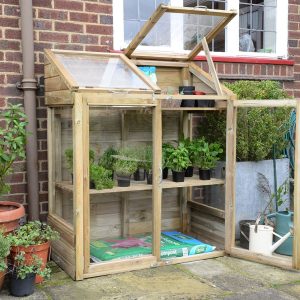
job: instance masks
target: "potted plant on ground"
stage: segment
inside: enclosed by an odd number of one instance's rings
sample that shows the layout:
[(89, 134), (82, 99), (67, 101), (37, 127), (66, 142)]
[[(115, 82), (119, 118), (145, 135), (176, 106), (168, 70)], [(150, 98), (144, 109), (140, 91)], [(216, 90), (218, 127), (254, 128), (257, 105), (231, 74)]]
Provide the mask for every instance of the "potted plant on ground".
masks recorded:
[[(10, 188), (6, 181), (7, 177), (12, 171), (12, 165), (16, 159), (25, 159), (25, 146), (27, 133), (25, 128), (27, 124), (27, 118), (21, 108), (21, 105), (9, 105), (8, 109), (0, 114), (0, 118), (4, 120), (6, 126), (0, 127), (0, 196), (9, 192)], [(7, 201), (0, 201), (0, 228), (2, 227), (5, 232), (9, 232), (15, 229), (18, 225), (20, 219), (25, 215), (25, 211), (23, 205), (15, 202)]]
[(199, 169), (199, 178), (202, 180), (210, 180), (211, 178), (211, 169), (215, 167), (217, 162), (220, 158), (220, 154), (223, 153), (223, 149), (221, 148), (220, 144), (216, 143), (212, 143), (210, 144), (204, 140), (204, 138), (201, 139), (197, 141), (197, 142), (199, 150), (198, 154), (195, 158), (195, 165), (200, 168)]
[(191, 165), (190, 159), (189, 158), (188, 151), (184, 146), (184, 144), (180, 143), (179, 144), (177, 148), (171, 149), (168, 157), (166, 162), (166, 166), (172, 170), (173, 180), (175, 182), (183, 182), (186, 168)]
[(0, 231), (0, 291), (1, 291), (3, 284), (5, 276), (7, 269), (7, 258), (10, 252), (10, 242), (8, 238), (6, 237), (2, 231)]
[(98, 164), (103, 167), (107, 170), (111, 171), (111, 176), (113, 180), (113, 165), (115, 161), (114, 155), (118, 155), (118, 150), (117, 150), (111, 146), (110, 147), (106, 149), (101, 157), (100, 156), (99, 162)]
[[(51, 228), (50, 225), (45, 224), (38, 221), (32, 221), (21, 226), (13, 232), (9, 234), (8, 238), (9, 238), (11, 245), (11, 256), (12, 262), (14, 265), (15, 258), (20, 252), (24, 252), (25, 262), (24, 264), (31, 265), (33, 260), (33, 255), (37, 256), (42, 260), (42, 264), (41, 269), (45, 268), (47, 263), (51, 241), (59, 239), (59, 233)], [(37, 276), (36, 283), (39, 283), (44, 279), (40, 276)]]
[(112, 177), (112, 171), (110, 170), (105, 169), (104, 167), (100, 165), (92, 164), (90, 167), (90, 180), (95, 186), (95, 190), (109, 189), (113, 188), (114, 184)]
[(138, 160), (134, 157), (135, 152), (134, 149), (128, 148), (124, 148), (119, 151), (119, 154), (114, 156), (116, 158), (116, 162), (114, 164), (114, 170), (117, 176), (118, 186), (122, 187), (126, 187), (130, 186), (130, 180), (131, 176), (137, 169), (138, 164)]
[(36, 277), (36, 273), (37, 275), (43, 278), (49, 278), (51, 272), (50, 268), (43, 266), (43, 260), (36, 255), (32, 255), (32, 259), (29, 264), (26, 258), (26, 253), (23, 251), (21, 251), (15, 256), (14, 263), (11, 267), (11, 271), (10, 290), (11, 295), (18, 297), (22, 297), (31, 295), (34, 291), (34, 286)]
[(163, 143), (162, 148), (162, 169), (163, 167), (162, 175), (163, 179), (167, 179), (168, 177), (168, 172), (167, 161), (170, 154), (174, 148), (174, 146), (169, 143)]

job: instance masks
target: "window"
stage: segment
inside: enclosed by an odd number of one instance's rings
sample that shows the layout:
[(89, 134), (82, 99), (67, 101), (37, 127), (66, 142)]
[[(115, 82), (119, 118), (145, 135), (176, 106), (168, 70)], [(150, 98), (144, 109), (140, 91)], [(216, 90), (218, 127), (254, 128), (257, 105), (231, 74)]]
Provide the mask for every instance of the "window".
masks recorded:
[[(209, 44), (210, 50), (220, 55), (240, 56), (287, 57), (288, 29), (288, 0), (177, 0), (126, 0), (120, 1), (114, 0), (114, 49), (119, 50), (125, 48), (148, 19), (156, 8), (161, 3), (175, 6), (196, 7), (206, 7), (210, 9), (227, 10), (234, 9), (239, 13), (216, 38)], [(163, 30), (153, 30), (148, 34), (139, 47), (162, 51), (167, 48), (175, 52), (183, 52), (193, 47), (218, 21), (216, 18), (193, 18), (193, 16), (186, 16), (182, 18), (176, 17), (171, 17), (167, 15), (161, 19), (159, 28), (163, 28)]]

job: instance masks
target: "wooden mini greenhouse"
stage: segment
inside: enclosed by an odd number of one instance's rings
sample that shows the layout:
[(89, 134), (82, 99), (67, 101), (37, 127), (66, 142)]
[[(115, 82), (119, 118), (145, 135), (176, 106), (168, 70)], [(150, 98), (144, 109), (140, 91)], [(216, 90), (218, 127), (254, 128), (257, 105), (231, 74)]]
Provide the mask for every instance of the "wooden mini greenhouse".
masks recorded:
[[(262, 255), (245, 253), (234, 245), (234, 201), (235, 197), (234, 182), (236, 118), (237, 106), (262, 105), (257, 102), (237, 102), (234, 94), (219, 83), (207, 46), (235, 15), (233, 11), (220, 11), (196, 8), (178, 8), (161, 5), (130, 43), (124, 53), (101, 53), (45, 50), (45, 92), (48, 111), (49, 206), (49, 223), (62, 234), (60, 240), (53, 243), (52, 252), (53, 259), (74, 279), (79, 280), (90, 277), (170, 264), (217, 257), (226, 253), (271, 263), (273, 260)], [(192, 138), (193, 116), (204, 110), (214, 114), (220, 110), (227, 110), (226, 133), (227, 138), (226, 161), (226, 179), (201, 180), (195, 175), (182, 182), (173, 182), (170, 177), (162, 180), (162, 143), (177, 141), (183, 136)], [(130, 187), (120, 187), (115, 184), (112, 188), (96, 189), (90, 186), (90, 165), (95, 155), (98, 160), (109, 147), (117, 149), (129, 147), (137, 149), (145, 145), (152, 146), (152, 183), (131, 180)], [(194, 187), (204, 187), (209, 185), (226, 185), (226, 205), (224, 211), (193, 200)], [(193, 237), (213, 246), (214, 251), (191, 255), (186, 247), (168, 249), (162, 236), (169, 232), (177, 232), (180, 238)], [(168, 22), (172, 26), (185, 24), (183, 32), (176, 31), (178, 47), (185, 54), (178, 55), (167, 52), (170, 47), (174, 48), (172, 40), (163, 41), (161, 32)], [(119, 244), (125, 254), (110, 260), (109, 256), (94, 257), (91, 247), (96, 247), (101, 252), (108, 243), (114, 243), (109, 252), (114, 252)], [(191, 61), (202, 49), (206, 54), (210, 75)], [(198, 90), (204, 91), (206, 95), (180, 95), (177, 87), (192, 85)], [(187, 100), (214, 101), (214, 106), (185, 107), (182, 103)], [(295, 230), (293, 266), (299, 268), (299, 253), (300, 245)], [(270, 106), (296, 106), (293, 100), (264, 102)], [(143, 45), (162, 45), (162, 51), (156, 53), (143, 51)], [(139, 67), (154, 67), (157, 83)], [(298, 211), (298, 185), (295, 184), (295, 221)], [(280, 258), (277, 264), (292, 267), (292, 260)], [(132, 243), (144, 250), (133, 253), (126, 252)], [(175, 252), (181, 255), (170, 255)], [(299, 180), (296, 175), (295, 182)]]

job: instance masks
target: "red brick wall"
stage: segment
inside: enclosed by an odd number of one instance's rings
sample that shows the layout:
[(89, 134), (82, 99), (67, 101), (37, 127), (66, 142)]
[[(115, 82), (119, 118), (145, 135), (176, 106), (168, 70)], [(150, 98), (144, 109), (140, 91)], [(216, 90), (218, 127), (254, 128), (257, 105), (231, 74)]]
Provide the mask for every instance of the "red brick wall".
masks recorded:
[[(112, 48), (112, 0), (81, 1), (77, 0), (33, 0), (34, 14), (35, 62), (35, 71), (41, 87), (38, 91), (37, 96), (39, 167), (40, 201), (41, 218), (45, 217), (47, 213), (47, 166), (46, 113), (43, 95), (43, 52), (44, 48), (92, 51), (107, 51)], [(244, 79), (274, 79), (282, 81), (285, 88), (289, 90), (290, 94), (300, 98), (300, 7), (299, 0), (290, 0), (289, 13), (289, 53), (296, 62), (294, 66), (251, 63), (228, 63), (216, 62), (217, 70), (221, 79), (227, 80)], [(22, 62), (22, 57), (20, 35), (20, 19), (19, 0), (0, 0), (0, 105), (0, 109), (5, 109), (8, 103), (23, 103), (22, 93), (15, 88), (16, 82), (21, 80)], [(11, 194), (5, 197), (27, 204), (25, 163), (20, 161), (14, 164), (14, 173), (11, 177)], [(207, 70), (206, 62), (197, 62)]]

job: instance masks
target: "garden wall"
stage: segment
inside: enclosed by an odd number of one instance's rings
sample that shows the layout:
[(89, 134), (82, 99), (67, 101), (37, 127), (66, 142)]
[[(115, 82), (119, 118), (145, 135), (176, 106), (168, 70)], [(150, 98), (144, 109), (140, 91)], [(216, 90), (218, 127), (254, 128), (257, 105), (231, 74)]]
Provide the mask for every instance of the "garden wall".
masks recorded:
[[(109, 51), (112, 47), (112, 0), (79, 1), (75, 0), (33, 0), (34, 14), (35, 62), (36, 75), (41, 88), (37, 91), (37, 112), (38, 132), (40, 207), (41, 218), (45, 219), (48, 210), (47, 197), (47, 171), (46, 110), (44, 105), (43, 74), (43, 52), (44, 48), (57, 49), (64, 49), (90, 51)], [(295, 62), (284, 60), (239, 60), (233, 58), (226, 61), (215, 58), (218, 73), (221, 79), (227, 80), (246, 79), (274, 79), (282, 81), (285, 88), (295, 97), (300, 97), (300, 5), (298, 0), (289, 0), (289, 54)], [(22, 58), (20, 22), (20, 9), (18, 0), (0, 0), (0, 109), (5, 109), (8, 103), (23, 103), (23, 97), (22, 92), (18, 91), (15, 86), (22, 77)], [(10, 177), (11, 187), (11, 193), (6, 198), (27, 204), (27, 193), (25, 162), (20, 161), (14, 164), (14, 174)], [(198, 63), (207, 69), (206, 63), (199, 56)]]

